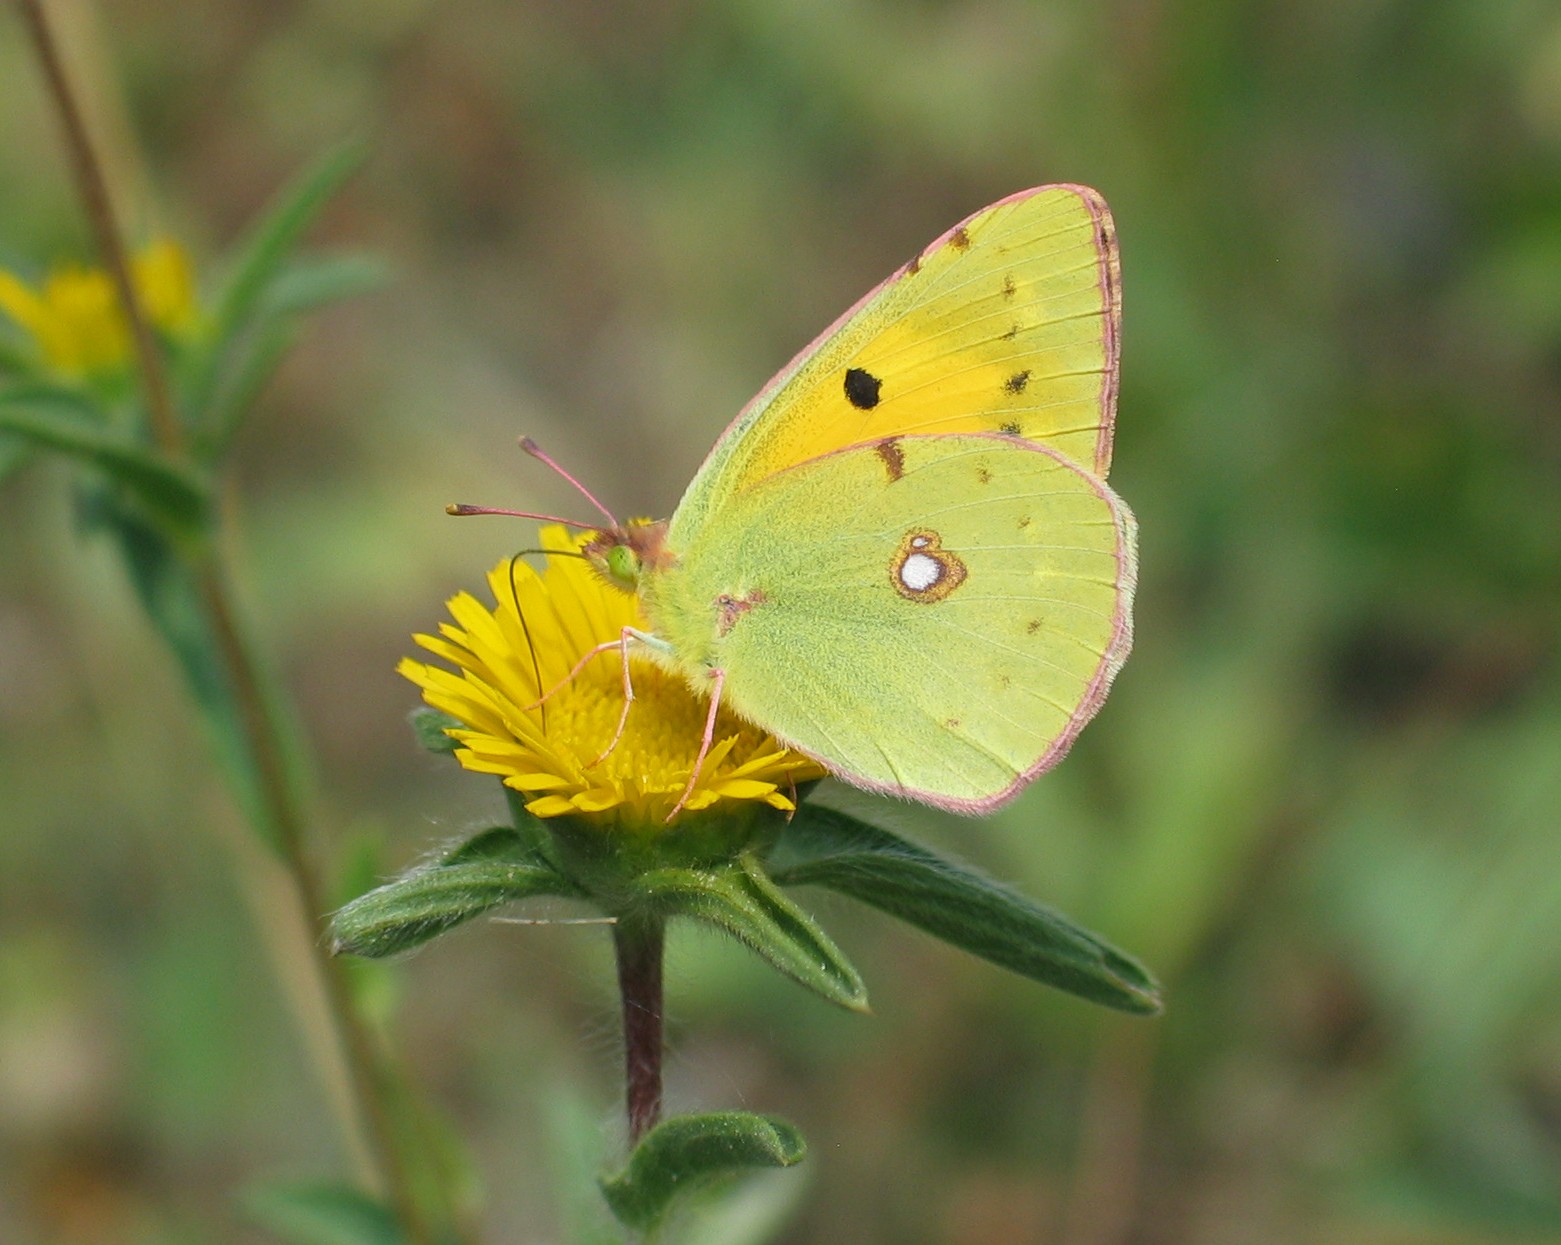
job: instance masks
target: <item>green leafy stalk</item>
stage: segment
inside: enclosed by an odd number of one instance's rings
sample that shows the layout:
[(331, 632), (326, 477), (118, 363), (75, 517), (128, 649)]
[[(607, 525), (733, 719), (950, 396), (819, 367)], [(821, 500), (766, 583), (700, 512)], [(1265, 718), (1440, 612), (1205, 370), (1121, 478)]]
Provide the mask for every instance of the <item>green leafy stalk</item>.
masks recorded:
[[(131, 565), (155, 621), (178, 655), (205, 712), (219, 699), (223, 710), (215, 729), (236, 743), (231, 756), (252, 780), (239, 783), (247, 812), (283, 860), (297, 899), (297, 920), (324, 911), (324, 891), (307, 852), (301, 795), (277, 697), (243, 639), (219, 557), (215, 508), (205, 506), (205, 489), (184, 474), (195, 467), (189, 457), (183, 421), (175, 405), (163, 357), (131, 276), (130, 263), (98, 158), (41, 0), (20, 0), (20, 8), (62, 123), (68, 156), (131, 336), (152, 437), (160, 454), (154, 460), (52, 410), (10, 408), (7, 432), (94, 463), (175, 532), (198, 533), (199, 539), (164, 539), (170, 534), (143, 527), (133, 539), (164, 546), (144, 559), (178, 571), (146, 575)], [(354, 1004), (340, 964), (312, 959), (339, 1047), (354, 1109), (350, 1129), (359, 1133), (411, 1245), (427, 1245), (432, 1239), (415, 1202), (385, 1092), (387, 1084), (374, 1043)], [(294, 205), (295, 210), (267, 230), (219, 304), (217, 348), (208, 352), (204, 379), (216, 380), (224, 346), (264, 287), (264, 280), (324, 199), (352, 167), (340, 156)], [(170, 612), (146, 592), (159, 583), (177, 583), (181, 602)], [(200, 627), (170, 626), (173, 614), (198, 616)], [(200, 389), (194, 411), (204, 411), (210, 387)], [(191, 658), (195, 644), (207, 646), (199, 662)], [(123, 526), (127, 542), (135, 523)]]
[(193, 472), (105, 427), (88, 401), (71, 391), (43, 384), (29, 384), (0, 391), (0, 430), (35, 448), (51, 450), (99, 469), (123, 488), (148, 516), (158, 521), (172, 537), (194, 541), (209, 517), (209, 494), (204, 482)]

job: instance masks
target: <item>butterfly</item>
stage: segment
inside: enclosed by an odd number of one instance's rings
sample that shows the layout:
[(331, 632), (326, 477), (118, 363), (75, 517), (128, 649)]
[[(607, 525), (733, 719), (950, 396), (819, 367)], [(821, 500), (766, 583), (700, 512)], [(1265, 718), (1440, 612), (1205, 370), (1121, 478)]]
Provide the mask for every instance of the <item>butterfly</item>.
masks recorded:
[[(629, 713), (628, 651), (643, 649), (710, 699), (700, 762), (709, 748), (722, 703), (851, 784), (964, 813), (991, 812), (1060, 759), (1101, 704), (1131, 645), (1137, 532), (1131, 512), (1107, 485), (1118, 382), (1120, 272), (1113, 220), (1100, 194), (1078, 185), (1047, 185), (1010, 195), (959, 222), (870, 292), (777, 374), (725, 429), (667, 521), (620, 523), (530, 441), (524, 446), (572, 481), (609, 519), (580, 546), (602, 575), (638, 596), (647, 623), (590, 652), (622, 651)], [(479, 507), (451, 507), (455, 513), (495, 513)]]

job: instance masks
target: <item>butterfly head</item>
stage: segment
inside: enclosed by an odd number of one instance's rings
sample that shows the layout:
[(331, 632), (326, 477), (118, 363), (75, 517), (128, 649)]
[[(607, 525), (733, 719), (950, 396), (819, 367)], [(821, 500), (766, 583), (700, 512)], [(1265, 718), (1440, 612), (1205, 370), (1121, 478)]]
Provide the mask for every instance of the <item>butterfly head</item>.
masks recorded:
[(646, 569), (655, 570), (669, 564), (673, 559), (666, 546), (666, 522), (631, 518), (627, 523), (596, 531), (582, 547), (582, 552), (599, 574), (609, 583), (626, 592), (636, 592)]

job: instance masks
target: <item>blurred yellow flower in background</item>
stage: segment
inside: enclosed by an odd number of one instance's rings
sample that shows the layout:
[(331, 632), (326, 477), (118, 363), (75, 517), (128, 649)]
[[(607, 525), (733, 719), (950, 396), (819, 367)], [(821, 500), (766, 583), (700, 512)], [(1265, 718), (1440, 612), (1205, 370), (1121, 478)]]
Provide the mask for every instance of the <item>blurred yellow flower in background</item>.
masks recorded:
[[(104, 269), (71, 264), (54, 268), (36, 290), (13, 274), (0, 269), (0, 309), (33, 339), (47, 368), (71, 379), (103, 374), (126, 366), (132, 355), (131, 335), (110, 276)], [(192, 269), (186, 252), (175, 242), (160, 239), (143, 248), (132, 261), (132, 276), (151, 325), (171, 339), (188, 338), (199, 326), (200, 314)]]
[[(518, 559), (501, 562), (487, 577), (496, 603), (491, 609), (464, 591), (446, 603), (455, 623), (441, 624), (441, 637), (416, 635), (417, 644), (457, 667), (459, 673), (406, 658), (397, 670), (423, 689), (424, 701), (464, 724), (448, 732), (461, 745), (455, 755), (467, 769), (493, 774), (528, 797), (527, 810), (537, 817), (589, 814), (620, 825), (659, 830), (687, 786), (703, 733), (707, 707), (679, 677), (631, 653), (634, 700), (621, 738), (607, 756), (624, 704), (622, 666), (616, 650), (601, 654), (565, 683), (571, 670), (592, 647), (619, 638), (623, 626), (645, 627), (636, 598), (605, 583), (577, 553), (581, 545), (558, 526), (541, 531), (541, 549), (571, 555), (551, 558), (542, 575)], [(796, 785), (824, 776), (822, 767), (729, 712), (719, 713), (713, 743), (680, 816), (725, 803), (755, 802), (790, 811)]]

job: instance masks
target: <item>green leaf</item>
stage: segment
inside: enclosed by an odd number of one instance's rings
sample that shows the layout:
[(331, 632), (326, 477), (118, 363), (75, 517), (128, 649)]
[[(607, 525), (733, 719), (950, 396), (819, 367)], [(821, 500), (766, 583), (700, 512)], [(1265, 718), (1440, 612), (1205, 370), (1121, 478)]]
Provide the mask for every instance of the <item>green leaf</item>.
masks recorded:
[(39, 449), (51, 450), (97, 467), (126, 490), (149, 515), (184, 535), (199, 531), (208, 515), (208, 494), (202, 482), (191, 473), (104, 426), (101, 415), (88, 399), (71, 390), (39, 383), (15, 386), (0, 392), (0, 431)]
[(442, 711), (426, 706), (414, 709), (409, 716), (409, 721), (419, 744), (428, 751), (438, 754), (453, 754), (461, 745), (446, 733), (446, 728), (455, 728), (463, 725), (458, 719)]
[(458, 925), (507, 903), (538, 896), (584, 897), (582, 892), (514, 828), (497, 826), (472, 838), (433, 864), (419, 868), (356, 899), (339, 910), (332, 922), (333, 952), (379, 958), (418, 946)]
[(799, 1132), (790, 1124), (775, 1117), (735, 1111), (673, 1117), (650, 1131), (635, 1148), (622, 1172), (600, 1181), (604, 1197), (619, 1220), (636, 1232), (649, 1233), (661, 1225), (674, 1205), (692, 1191), (707, 1187), (715, 1180), (755, 1169), (791, 1167), (801, 1161), (807, 1148)]
[(225, 351), (220, 370), (201, 397), (205, 412), (200, 429), (201, 446), (208, 457), (222, 451), (299, 335), (301, 315), (325, 304), (364, 293), (382, 285), (388, 276), (385, 265), (368, 257), (348, 255), (321, 259), (293, 259), (277, 274), (257, 304), (247, 324), (237, 330), (225, 346), (212, 346)]
[(23, 467), (34, 457), (34, 449), (26, 440), (8, 433), (0, 432), (0, 482)]
[(25, 376), (34, 372), (39, 368), (40, 362), (35, 348), (30, 348), (6, 332), (0, 330), (0, 375)]
[[(192, 355), (187, 374), (187, 406), (204, 426), (203, 444), (214, 450), (225, 443), (235, 409), (230, 401), (225, 407), (230, 421), (217, 436), (210, 430), (217, 393), (229, 371), (229, 386), (256, 392), (281, 352), (274, 339), (255, 353), (270, 357), (268, 365), (235, 366), (231, 353), (268, 298), (273, 296), (289, 254), (329, 200), (360, 165), (366, 153), (360, 144), (339, 146), (306, 170), (279, 198), (239, 248), (228, 277), (218, 297), (204, 348)], [(243, 383), (234, 378), (248, 373)]]
[(269, 319), (238, 336), (228, 351), (228, 362), (209, 397), (203, 399), (203, 405), (194, 408), (203, 412), (197, 434), (199, 452), (207, 460), (218, 459), (299, 335), (300, 327), (293, 319)]
[[(105, 533), (117, 544), (136, 594), (158, 634), (176, 658), (214, 746), (217, 759), (245, 816), (274, 850), (280, 847), (249, 742), (248, 728), (233, 691), (196, 572), (169, 541), (166, 535), (129, 509), (114, 495), (100, 488), (82, 493), (80, 512), (84, 528)], [(288, 724), (279, 699), (270, 687), (262, 687), (267, 712), (275, 721)], [(290, 776), (296, 777), (301, 767), (294, 734), (284, 733), (293, 743), (287, 761)]]
[(350, 1187), (333, 1184), (268, 1186), (249, 1192), (243, 1199), (252, 1218), (293, 1245), (404, 1245), (405, 1237), (393, 1213), (380, 1202)]
[(261, 307), (265, 314), (276, 316), (293, 316), (335, 302), (363, 295), (383, 287), (390, 278), (389, 266), (377, 257), (359, 254), (340, 254), (292, 260), (276, 277), (265, 292)]
[(806, 804), (783, 833), (771, 863), (775, 880), (783, 885), (819, 884), (870, 904), (960, 948), (1021, 974), (1114, 1009), (1141, 1014), (1157, 1014), (1162, 1006), (1158, 985), (1140, 964), (1060, 914), (965, 866), (837, 811)]
[(736, 863), (706, 868), (670, 867), (648, 871), (634, 882), (636, 890), (665, 916), (686, 916), (712, 924), (737, 938), (783, 973), (832, 1002), (856, 1011), (868, 1011), (866, 988), (856, 970), (812, 918), (784, 896), (751, 858), (744, 856)]
[(350, 142), (329, 152), (310, 167), (278, 196), (277, 200), (243, 244), (216, 305), (213, 327), (215, 336), (220, 342), (230, 338), (262, 301), (295, 245), (334, 195), (361, 164), (367, 153), (362, 145)]

